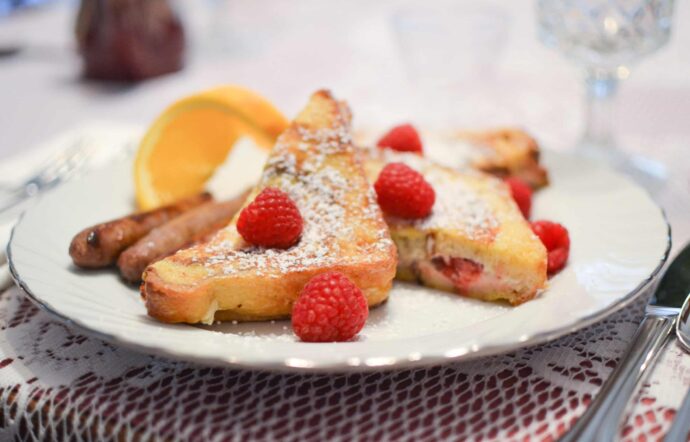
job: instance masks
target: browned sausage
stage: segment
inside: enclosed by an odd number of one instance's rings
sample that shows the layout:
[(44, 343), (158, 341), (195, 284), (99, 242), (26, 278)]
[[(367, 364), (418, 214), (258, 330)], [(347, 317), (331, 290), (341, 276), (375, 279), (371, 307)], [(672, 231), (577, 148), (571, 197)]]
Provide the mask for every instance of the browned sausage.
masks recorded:
[(229, 223), (235, 214), (242, 206), (249, 192), (244, 192), (243, 194), (231, 200), (223, 202), (209, 202), (191, 210), (165, 224), (154, 229), (122, 253), (117, 262), (122, 277), (131, 282), (136, 282), (140, 280), (143, 272), (148, 265), (194, 243), (199, 242)]
[(212, 196), (208, 193), (202, 193), (191, 197), (183, 199), (173, 204), (145, 212), (134, 214), (87, 228), (76, 235), (70, 244), (69, 253), (74, 263), (78, 266), (86, 268), (100, 268), (114, 264), (121, 252), (151, 231), (154, 228), (161, 225), (191, 209), (212, 200)]

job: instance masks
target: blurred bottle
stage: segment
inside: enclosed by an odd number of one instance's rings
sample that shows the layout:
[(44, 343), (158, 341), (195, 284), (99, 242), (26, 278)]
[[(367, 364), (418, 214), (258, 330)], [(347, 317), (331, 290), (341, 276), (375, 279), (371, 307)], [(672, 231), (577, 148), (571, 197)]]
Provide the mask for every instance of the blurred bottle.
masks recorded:
[(137, 81), (180, 70), (183, 66), (185, 44), (184, 31), (180, 21), (167, 0), (82, 0), (77, 20), (76, 35), (79, 50), (84, 62), (84, 76), (88, 78), (122, 81)]

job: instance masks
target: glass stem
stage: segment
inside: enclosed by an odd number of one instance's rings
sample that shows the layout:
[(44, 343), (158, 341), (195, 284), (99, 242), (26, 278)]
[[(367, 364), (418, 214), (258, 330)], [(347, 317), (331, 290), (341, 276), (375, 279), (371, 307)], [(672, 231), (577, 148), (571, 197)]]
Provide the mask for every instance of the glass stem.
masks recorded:
[(619, 78), (615, 70), (593, 68), (589, 68), (586, 73), (586, 95), (587, 99), (586, 114), (586, 124), (583, 138), (586, 145), (592, 148), (610, 148), (614, 146), (614, 102), (616, 95)]

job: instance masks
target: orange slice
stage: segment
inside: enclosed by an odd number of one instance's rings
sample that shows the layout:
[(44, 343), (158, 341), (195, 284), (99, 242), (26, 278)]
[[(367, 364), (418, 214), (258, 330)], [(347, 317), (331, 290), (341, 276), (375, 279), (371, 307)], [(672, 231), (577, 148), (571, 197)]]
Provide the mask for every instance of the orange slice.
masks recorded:
[(244, 136), (250, 137), (257, 145), (270, 149), (278, 136), (288, 126), (288, 121), (268, 100), (245, 88), (238, 86), (223, 86), (184, 98), (171, 105), (154, 121), (141, 141), (136, 156), (134, 170), (136, 200), (140, 209), (148, 210), (200, 192), (217, 167), (222, 164), (238, 139)]

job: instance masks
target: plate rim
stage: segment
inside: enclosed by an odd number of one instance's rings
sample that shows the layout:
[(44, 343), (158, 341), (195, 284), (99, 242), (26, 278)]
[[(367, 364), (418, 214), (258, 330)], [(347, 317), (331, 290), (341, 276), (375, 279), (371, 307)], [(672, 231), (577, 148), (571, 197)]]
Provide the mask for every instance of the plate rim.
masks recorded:
[[(142, 353), (199, 364), (240, 369), (282, 372), (315, 373), (333, 373), (387, 371), (438, 365), (460, 361), (467, 361), (482, 357), (509, 353), (517, 350), (547, 343), (596, 323), (628, 306), (642, 294), (660, 273), (668, 259), (672, 248), (672, 229), (665, 211), (657, 202), (650, 198), (650, 200), (660, 213), (666, 226), (666, 246), (662, 257), (649, 275), (641, 280), (635, 288), (600, 310), (582, 317), (574, 323), (546, 331), (535, 333), (518, 342), (505, 344), (481, 345), (464, 349), (456, 354), (422, 355), (414, 359), (410, 357), (386, 357), (384, 361), (368, 362), (367, 360), (330, 362), (300, 359), (297, 363), (293, 357), (269, 362), (250, 361), (220, 356), (209, 357), (193, 355), (164, 347), (148, 345), (125, 339), (89, 326), (78, 319), (66, 316), (35, 295), (19, 274), (14, 261), (12, 251), (16, 230), (23, 220), (25, 213), (21, 214), (12, 229), (6, 251), (10, 274), (15, 284), (34, 304), (54, 318), (76, 328), (86, 334), (116, 345)], [(641, 188), (637, 183), (628, 179), (631, 184)], [(38, 196), (42, 199), (51, 192)], [(606, 168), (610, 171), (619, 174), (614, 169)]]

